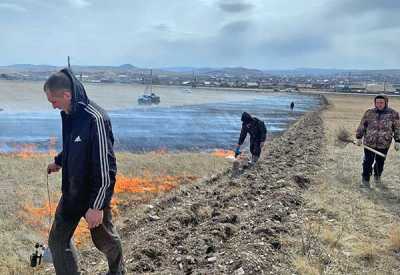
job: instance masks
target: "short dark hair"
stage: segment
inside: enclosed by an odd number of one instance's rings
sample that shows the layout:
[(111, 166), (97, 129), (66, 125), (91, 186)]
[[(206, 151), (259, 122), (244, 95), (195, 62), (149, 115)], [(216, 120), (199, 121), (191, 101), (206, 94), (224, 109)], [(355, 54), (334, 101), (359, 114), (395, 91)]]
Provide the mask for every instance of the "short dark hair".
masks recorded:
[(43, 87), (44, 91), (49, 92), (47, 91), (53, 92), (61, 90), (67, 90), (72, 91), (71, 82), (71, 81), (67, 75), (61, 72), (57, 72), (57, 73), (52, 74), (46, 81)]

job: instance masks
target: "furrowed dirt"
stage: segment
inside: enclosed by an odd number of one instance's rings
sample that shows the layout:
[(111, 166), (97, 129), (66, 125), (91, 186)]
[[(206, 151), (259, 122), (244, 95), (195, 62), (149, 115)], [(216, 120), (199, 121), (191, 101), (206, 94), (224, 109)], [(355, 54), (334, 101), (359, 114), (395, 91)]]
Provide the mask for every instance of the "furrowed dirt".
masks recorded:
[[(324, 138), (323, 124), (319, 111), (304, 116), (285, 133), (267, 145), (267, 150), (255, 167), (249, 168), (239, 178), (231, 178), (231, 170), (226, 171), (207, 180), (199, 181), (190, 185), (185, 185), (163, 197), (153, 201), (149, 204), (124, 207), (124, 217), (131, 217), (124, 220), (120, 232), (123, 242), (126, 265), (128, 274), (144, 273), (165, 274), (261, 274), (289, 274), (294, 272), (286, 238), (300, 229), (300, 214), (303, 201), (302, 194), (314, 180), (320, 164)], [(94, 249), (81, 252), (83, 271), (89, 274), (107, 270), (107, 265), (101, 254)]]

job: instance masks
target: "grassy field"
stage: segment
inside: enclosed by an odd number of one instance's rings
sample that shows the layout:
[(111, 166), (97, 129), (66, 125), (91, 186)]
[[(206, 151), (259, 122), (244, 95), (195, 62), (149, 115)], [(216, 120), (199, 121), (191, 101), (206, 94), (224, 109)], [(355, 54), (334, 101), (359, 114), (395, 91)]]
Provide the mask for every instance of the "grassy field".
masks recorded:
[[(0, 214), (0, 226), (2, 247), (0, 254), (0, 274), (32, 274), (33, 270), (28, 267), (29, 254), (33, 252), (35, 242), (45, 242), (47, 238), (49, 206), (47, 202), (46, 175), (45, 169), (52, 158), (49, 154), (0, 154), (0, 174), (1, 186), (0, 199), (1, 203)], [(230, 165), (229, 161), (223, 157), (224, 153), (215, 154), (197, 153), (180, 153), (172, 154), (164, 152), (155, 152), (140, 155), (127, 153), (117, 153), (119, 174), (117, 184), (115, 199), (113, 203), (117, 212), (117, 224), (123, 222), (124, 207), (128, 201), (130, 206), (147, 202), (153, 198), (181, 184), (185, 184), (211, 175)], [(49, 175), (49, 182), (52, 201), (51, 206), (53, 211), (60, 195), (60, 173)], [(78, 231), (75, 240), (81, 245), (85, 245), (88, 236), (84, 220)]]
[[(292, 260), (300, 274), (397, 274), (400, 269), (400, 203), (400, 153), (391, 148), (388, 154), (382, 179), (386, 188), (382, 189), (374, 187), (369, 191), (364, 191), (359, 188), (361, 177), (361, 167), (363, 155), (362, 149), (353, 145), (342, 146), (337, 141), (338, 131), (342, 126), (353, 134), (356, 129), (365, 110), (372, 107), (372, 97), (356, 96), (328, 96), (331, 106), (323, 113), (326, 141), (326, 150), (325, 163), (321, 164), (321, 169), (317, 185), (310, 189), (306, 195), (307, 204), (304, 209), (304, 221), (303, 232), (297, 242), (299, 249)], [(396, 110), (400, 110), (400, 98), (390, 98), (389, 105)]]

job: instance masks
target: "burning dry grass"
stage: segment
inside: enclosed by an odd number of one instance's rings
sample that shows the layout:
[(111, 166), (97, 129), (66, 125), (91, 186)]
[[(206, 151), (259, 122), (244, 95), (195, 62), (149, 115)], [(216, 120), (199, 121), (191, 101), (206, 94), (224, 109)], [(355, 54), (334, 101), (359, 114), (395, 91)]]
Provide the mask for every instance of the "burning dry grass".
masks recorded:
[(9, 155), (24, 159), (27, 159), (39, 157), (41, 156), (44, 157), (48, 156), (53, 157), (57, 154), (55, 147), (56, 148), (57, 139), (54, 137), (50, 137), (48, 146), (47, 150), (43, 152), (39, 152), (36, 144), (15, 144), (14, 146), (10, 145), (14, 148), (14, 153), (8, 154), (6, 155)]
[(116, 180), (115, 191), (117, 193), (144, 193), (149, 192), (154, 193), (167, 192), (177, 187), (178, 185), (186, 180), (193, 181), (198, 178), (194, 176), (189, 177), (175, 176), (160, 176), (152, 177), (149, 172), (147, 176), (141, 177), (128, 178), (128, 177), (122, 175), (118, 175)]
[[(22, 220), (26, 224), (35, 230), (36, 232), (45, 237), (47, 236), (50, 229), (51, 223), (49, 222), (50, 216), (52, 221), (56, 207), (57, 207), (57, 203), (53, 203), (52, 202), (50, 206), (49, 203), (45, 203), (43, 206), (39, 206), (35, 207), (31, 205), (24, 205), (21, 211), (17, 214)], [(85, 221), (81, 220), (75, 232), (74, 237), (75, 245), (79, 246), (83, 244), (88, 240), (90, 232)]]
[[(35, 148), (27, 145), (21, 153), (9, 154), (0, 154), (0, 176), (1, 184), (0, 201), (1, 205), (0, 212), (0, 225), (2, 248), (0, 255), (0, 274), (7, 274), (30, 274), (32, 270), (21, 268), (28, 265), (27, 261), (35, 242), (46, 242), (48, 230), (48, 216), (50, 209), (47, 201), (46, 180), (46, 168), (48, 163), (52, 161), (53, 152), (47, 153), (35, 153)], [(225, 159), (208, 154), (194, 153), (183, 153), (169, 154), (166, 150), (145, 154), (117, 153), (119, 173), (117, 179), (115, 191), (115, 199), (112, 203), (114, 211), (125, 205), (129, 206), (132, 202), (139, 203), (147, 202), (153, 198), (182, 184), (189, 183), (197, 179), (211, 175), (231, 164)], [(60, 184), (60, 173), (50, 175), (49, 182), (52, 201), (51, 208), (54, 213), (59, 196)], [(75, 243), (83, 245), (89, 238), (89, 233), (86, 222), (82, 220), (75, 233)], [(123, 218), (123, 211), (113, 213)]]
[[(400, 246), (400, 235), (398, 227), (394, 226), (400, 224), (400, 206), (398, 202), (400, 198), (400, 176), (398, 172), (400, 161), (398, 154), (393, 149), (389, 151), (382, 180), (388, 188), (383, 190), (374, 187), (371, 191), (363, 191), (359, 189), (363, 152), (362, 148), (354, 146), (341, 147), (336, 145), (338, 140), (351, 140), (364, 111), (372, 105), (372, 97), (345, 96), (329, 96), (328, 99), (333, 103), (332, 107), (323, 114), (326, 134), (327, 152), (325, 163), (321, 164), (320, 180), (319, 184), (312, 187), (306, 194), (308, 204), (305, 208), (314, 209), (307, 214), (307, 219), (319, 224), (323, 229), (314, 247), (314, 251), (324, 251), (329, 257), (329, 261), (323, 264), (323, 271), (330, 274), (395, 274), (400, 268), (400, 263), (396, 254)], [(390, 105), (400, 111), (400, 99), (390, 98)], [(314, 263), (319, 262), (320, 254), (314, 253), (309, 262)], [(301, 240), (297, 240), (298, 245), (301, 245)]]
[(215, 150), (212, 154), (213, 156), (226, 158), (230, 157), (234, 157), (235, 153), (231, 150)]

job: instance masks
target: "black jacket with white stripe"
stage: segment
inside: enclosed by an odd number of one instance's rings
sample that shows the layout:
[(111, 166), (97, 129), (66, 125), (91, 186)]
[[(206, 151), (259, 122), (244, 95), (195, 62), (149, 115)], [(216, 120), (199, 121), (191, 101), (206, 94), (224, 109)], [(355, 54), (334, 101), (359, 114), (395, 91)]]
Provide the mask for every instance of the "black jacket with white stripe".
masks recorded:
[(88, 99), (85, 90), (83, 86), (68, 69), (61, 70), (72, 80), (72, 90), (71, 111), (67, 114), (61, 111), (62, 123), (63, 150), (55, 159), (55, 163), (62, 166), (62, 196), (59, 205), (61, 214), (66, 218), (75, 218), (83, 216), (89, 208), (98, 209), (102, 209), (110, 204), (111, 198), (113, 194), (117, 169), (115, 156), (113, 150), (114, 141), (110, 119), (105, 111), (95, 103)]

